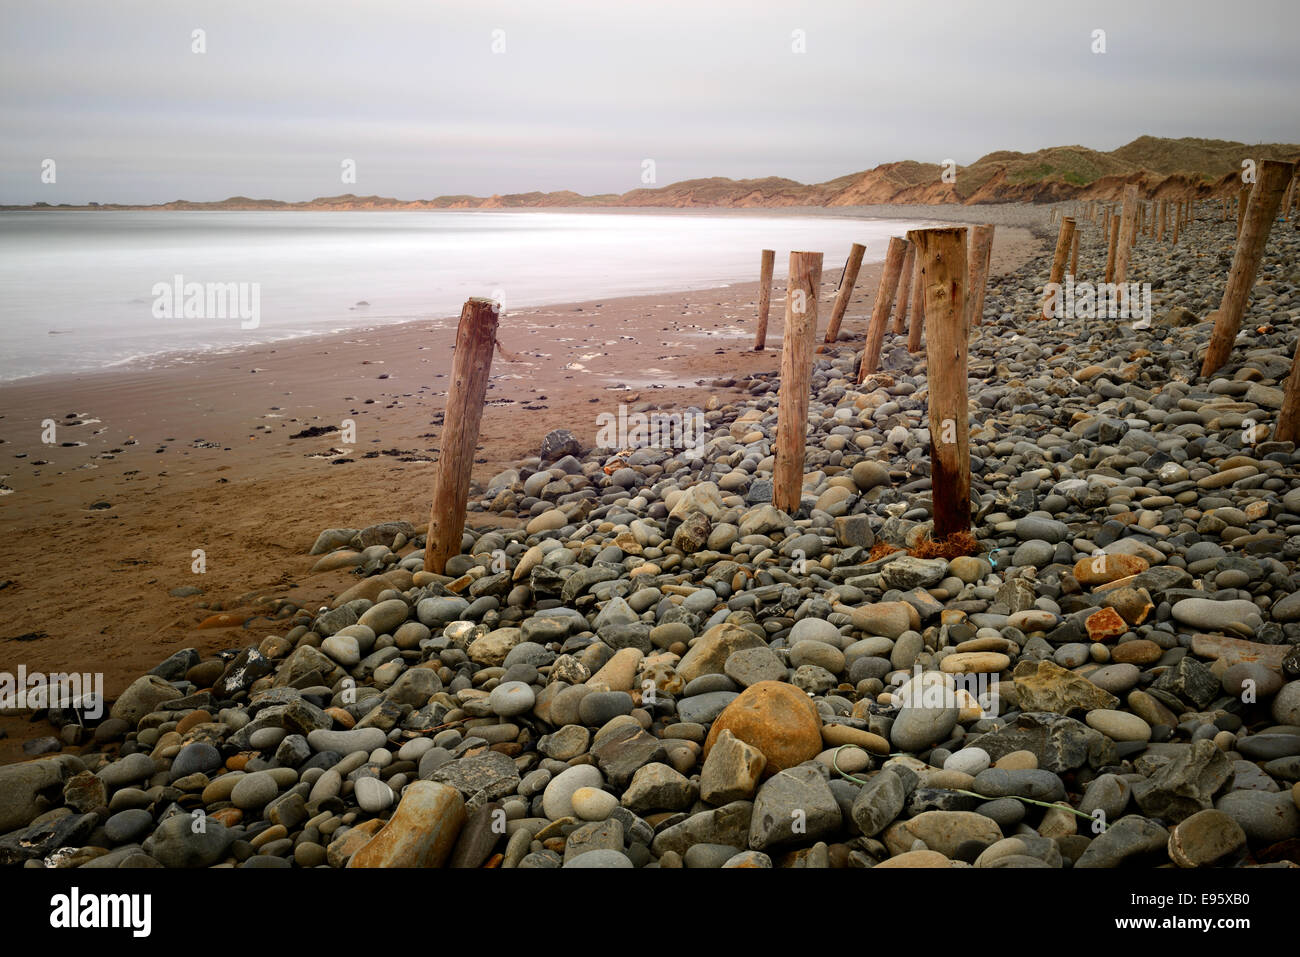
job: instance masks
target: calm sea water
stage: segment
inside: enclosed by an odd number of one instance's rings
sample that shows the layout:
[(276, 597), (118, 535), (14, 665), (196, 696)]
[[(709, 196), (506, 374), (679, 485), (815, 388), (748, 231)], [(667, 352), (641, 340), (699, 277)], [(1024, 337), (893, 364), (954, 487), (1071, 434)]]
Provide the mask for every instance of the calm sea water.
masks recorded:
[[(789, 249), (824, 251), (824, 277), (837, 278), (852, 241), (865, 243), (867, 262), (882, 260), (888, 238), (915, 224), (796, 216), (530, 212), (0, 212), (0, 381), (42, 374), (82, 371), (135, 362), (151, 362), (175, 353), (232, 349), (305, 335), (419, 319), (453, 322), (467, 296), (501, 297), (507, 310), (555, 303), (702, 288), (758, 279), (759, 252), (763, 247), (777, 249), (777, 277), (784, 277)], [(231, 296), (223, 315), (220, 298)]]

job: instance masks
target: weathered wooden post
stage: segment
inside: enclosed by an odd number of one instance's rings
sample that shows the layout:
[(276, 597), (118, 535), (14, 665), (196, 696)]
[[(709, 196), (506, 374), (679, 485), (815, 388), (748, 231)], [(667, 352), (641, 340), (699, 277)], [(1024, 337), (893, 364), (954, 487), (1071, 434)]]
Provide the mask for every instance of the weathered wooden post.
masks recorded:
[(1120, 217), (1111, 215), (1110, 219), (1107, 258), (1104, 276), (1104, 282), (1108, 283), (1112, 282), (1114, 276), (1120, 227)]
[(1290, 372), (1284, 388), (1284, 400), (1277, 421), (1275, 433), (1271, 437), (1274, 441), (1300, 443), (1300, 340), (1298, 340)]
[(1239, 237), (1242, 231), (1250, 195), (1254, 191), (1248, 186), (1242, 186), (1238, 192), (1237, 203), (1237, 222), (1236, 232)]
[(908, 332), (908, 347), (909, 353), (915, 354), (920, 351), (925, 320), (925, 301), (923, 293), (924, 273), (924, 263), (923, 258), (918, 248), (914, 261), (911, 296), (911, 314)]
[(971, 526), (970, 497), (969, 416), (967, 394), (967, 366), (969, 330), (966, 323), (967, 230), (961, 226), (912, 231), (908, 235), (917, 246), (918, 261), (923, 261), (923, 297), (925, 301), (929, 422), (931, 441), (931, 478), (934, 522), (933, 539), (943, 541), (957, 533), (968, 533)]
[(858, 382), (862, 382), (877, 369), (884, 337), (906, 255), (906, 241), (897, 237), (890, 237), (886, 257), (870, 320), (860, 365)]
[(770, 307), (770, 298), (775, 254), (774, 250), (765, 249), (761, 251), (760, 274), (760, 286), (758, 304), (758, 317), (754, 345), (754, 351), (763, 351), (765, 347)]
[(1157, 236), (1157, 241), (1164, 242), (1168, 219), (1168, 200), (1163, 199), (1159, 201), (1159, 220)]
[(1078, 274), (1078, 261), (1079, 255), (1081, 230), (1076, 227), (1073, 233), (1072, 245), (1071, 262), (1069, 269), (1069, 275), (1074, 276), (1077, 280)]
[(1184, 220), (1185, 212), (1184, 205), (1180, 202), (1178, 205), (1172, 229), (1171, 246), (1177, 246), (1181, 228)]
[(1136, 185), (1130, 185), (1125, 188), (1119, 229), (1120, 239), (1115, 258), (1114, 282), (1123, 284), (1127, 279), (1129, 262), (1135, 224), (1135, 217), (1138, 198), (1138, 191)]
[[(1059, 286), (1063, 281), (1068, 258), (1073, 241), (1075, 230), (1075, 220), (1070, 217), (1063, 217), (1047, 286), (1055, 285)], [(1040, 318), (1045, 319), (1051, 318), (1048, 313), (1048, 305), (1055, 297), (1045, 288), (1043, 301), (1040, 306)]]
[(852, 294), (865, 252), (865, 246), (853, 242), (847, 259), (824, 339), (825, 343), (833, 343), (837, 338), (845, 311)]
[(791, 516), (798, 512), (801, 500), (811, 373), (817, 325), (817, 316), (823, 254), (819, 252), (791, 252), (781, 363), (778, 420), (773, 481), (773, 505)]
[(892, 330), (894, 334), (899, 335), (905, 331), (907, 315), (912, 287), (912, 279), (914, 271), (915, 247), (909, 240), (903, 239), (906, 249), (904, 261), (900, 274), (899, 291)]
[(967, 314), (966, 319), (968, 327), (981, 325), (995, 228), (992, 224), (975, 225), (971, 232), (969, 244), (970, 262), (967, 287)]
[(1295, 169), (1294, 163), (1266, 160), (1258, 166), (1258, 175), (1243, 217), (1233, 261), (1201, 371), (1202, 376), (1209, 377), (1227, 361), (1242, 320), (1275, 216), (1287, 184)]
[(442, 575), (449, 558), (460, 554), (470, 480), (479, 433), (499, 318), (500, 304), (494, 300), (474, 297), (466, 301), (458, 325), (442, 433), (425, 551), (424, 570)]

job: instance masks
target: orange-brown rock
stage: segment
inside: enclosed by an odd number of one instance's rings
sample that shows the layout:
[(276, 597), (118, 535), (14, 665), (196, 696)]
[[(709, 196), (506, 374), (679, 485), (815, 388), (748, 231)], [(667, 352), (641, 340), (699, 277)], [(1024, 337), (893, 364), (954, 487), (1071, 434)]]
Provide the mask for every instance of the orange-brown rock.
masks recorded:
[(1085, 626), (1092, 641), (1101, 642), (1120, 637), (1129, 630), (1129, 626), (1122, 616), (1112, 608), (1104, 608), (1095, 612), (1085, 620)]
[(346, 866), (350, 858), (359, 850), (367, 844), (384, 825), (382, 820), (375, 818), (363, 822), (347, 830), (333, 840), (327, 848), (327, 861), (331, 867), (340, 868)]
[(234, 807), (229, 807), (211, 812), (209, 816), (211, 820), (215, 820), (228, 827), (234, 827), (242, 821), (244, 813), (241, 809)]
[(400, 803), (390, 819), (371, 840), (353, 854), (347, 866), (353, 868), (441, 867), (452, 851), (466, 818), (464, 802), (459, 791), (449, 785), (421, 779), (410, 784), (404, 789)]
[(1155, 608), (1146, 589), (1126, 587), (1105, 590), (1102, 603), (1104, 607), (1112, 608), (1131, 625), (1141, 624)]
[(1074, 566), (1073, 575), (1080, 584), (1090, 586), (1104, 584), (1145, 572), (1149, 567), (1149, 562), (1140, 556), (1121, 554), (1099, 555), (1082, 559)]
[(354, 726), (356, 719), (346, 710), (340, 707), (333, 707), (325, 709), (325, 713), (331, 717), (340, 728), (346, 730), (350, 729)]
[(727, 706), (714, 722), (705, 741), (703, 753), (706, 759), (721, 730), (728, 730), (737, 738), (760, 751), (766, 759), (765, 776), (793, 767), (816, 756), (822, 749), (821, 720), (816, 708), (806, 694), (788, 683), (773, 681), (761, 681), (749, 687)]
[(183, 735), (197, 725), (212, 721), (211, 715), (205, 710), (199, 709), (186, 715), (178, 722), (175, 730), (179, 733)]
[(1163, 655), (1163, 649), (1153, 641), (1143, 639), (1117, 644), (1111, 651), (1111, 660), (1116, 663), (1128, 663), (1140, 666), (1153, 663)]

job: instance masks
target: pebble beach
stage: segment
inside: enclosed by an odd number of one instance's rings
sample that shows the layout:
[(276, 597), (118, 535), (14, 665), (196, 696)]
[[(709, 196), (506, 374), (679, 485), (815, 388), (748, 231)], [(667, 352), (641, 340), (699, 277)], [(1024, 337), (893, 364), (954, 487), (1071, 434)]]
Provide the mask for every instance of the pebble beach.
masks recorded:
[[(344, 581), (318, 602), (275, 598), (254, 641), (232, 625), (215, 645), (174, 647), (121, 689), (96, 720), (72, 707), (40, 710), (49, 732), (25, 741), (23, 759), (0, 767), (0, 864), (17, 867), (582, 868), (1296, 868), (1300, 849), (1300, 451), (1272, 437), (1300, 328), (1300, 230), (1275, 222), (1244, 325), (1227, 363), (1207, 380), (1198, 373), (1233, 254), (1235, 223), (1204, 202), (1176, 245), (1142, 235), (1133, 249), (1129, 280), (1150, 285), (1149, 322), (1081, 315), (1037, 319), (1052, 258), (1044, 207), (891, 207), (880, 215), (992, 223), (1035, 231), (1037, 251), (990, 275), (982, 322), (971, 329), (969, 363), (972, 548), (948, 555), (932, 541), (926, 353), (887, 331), (879, 371), (857, 382), (870, 295), (851, 307), (839, 337), (813, 358), (802, 501), (794, 514), (772, 506), (780, 344), (738, 366), (723, 356), (687, 406), (644, 396), (630, 411), (700, 414), (705, 422), (699, 448), (593, 446), (587, 422), (526, 437), (527, 454), (476, 472), (462, 546), (442, 575), (424, 571), (425, 517), (417, 508), (334, 526), (295, 514), (304, 547), (285, 561), (287, 575)], [(1099, 279), (1107, 253), (1099, 227), (1082, 219), (1078, 280)], [(784, 289), (776, 288), (772, 322), (779, 328)]]

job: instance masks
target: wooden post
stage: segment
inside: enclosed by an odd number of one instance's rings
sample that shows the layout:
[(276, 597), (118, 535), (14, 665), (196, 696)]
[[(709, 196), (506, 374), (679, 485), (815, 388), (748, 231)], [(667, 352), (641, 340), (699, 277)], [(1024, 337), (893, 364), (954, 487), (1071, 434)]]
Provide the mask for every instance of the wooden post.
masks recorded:
[(968, 328), (966, 322), (967, 230), (958, 226), (909, 232), (923, 265), (926, 324), (929, 423), (931, 438), (931, 477), (934, 521), (933, 538), (941, 542), (958, 532), (968, 532), (971, 526), (970, 499), (969, 415), (967, 393)]
[(1249, 186), (1243, 186), (1238, 193), (1237, 204), (1237, 221), (1236, 234), (1240, 236), (1242, 230), (1250, 194), (1253, 192)]
[(906, 329), (906, 321), (912, 286), (912, 279), (914, 271), (915, 247), (910, 241), (904, 239), (906, 250), (905, 257), (900, 275), (898, 300), (892, 332), (900, 336)]
[(1071, 262), (1069, 270), (1069, 274), (1077, 279), (1078, 275), (1078, 263), (1080, 244), (1080, 238), (1081, 230), (1076, 227), (1073, 233), (1072, 245)]
[(458, 325), (442, 433), (425, 551), (424, 570), (442, 575), (449, 558), (460, 554), (471, 474), (479, 433), (499, 319), (500, 304), (494, 300), (474, 297), (466, 301)]
[(970, 238), (970, 267), (968, 272), (967, 295), (967, 326), (981, 326), (995, 227), (991, 224), (973, 226)]
[(837, 338), (845, 311), (853, 291), (865, 251), (865, 246), (853, 242), (847, 259), (824, 339), (825, 343), (833, 343)]
[[(1049, 278), (1048, 285), (1054, 284), (1059, 285), (1063, 281), (1068, 258), (1072, 244), (1075, 231), (1075, 219), (1066, 216), (1062, 221)], [(1047, 307), (1049, 302), (1054, 298), (1050, 292), (1044, 289), (1044, 297), (1040, 309), (1040, 318), (1044, 319), (1051, 318), (1048, 314)]]
[(1168, 221), (1168, 200), (1159, 200), (1159, 220), (1157, 241), (1164, 242)]
[(859, 384), (878, 368), (882, 344), (906, 254), (906, 241), (897, 237), (890, 237), (886, 257), (869, 324), (863, 353), (860, 361)]
[(765, 249), (761, 252), (760, 275), (760, 285), (758, 305), (758, 317), (754, 345), (754, 351), (763, 351), (765, 346), (770, 308), (770, 298), (775, 254), (774, 250)]
[(1131, 249), (1138, 196), (1137, 186), (1131, 185), (1125, 188), (1119, 230), (1120, 239), (1115, 258), (1115, 266), (1113, 282), (1120, 284), (1126, 282)]
[(1107, 258), (1104, 276), (1104, 282), (1108, 283), (1112, 282), (1114, 276), (1120, 227), (1120, 217), (1112, 215), (1110, 221)]
[(1258, 177), (1250, 196), (1247, 210), (1241, 219), (1242, 227), (1239, 234), (1233, 261), (1201, 371), (1202, 376), (1209, 377), (1227, 361), (1247, 306), (1250, 294), (1271, 228), (1287, 184), (1295, 169), (1293, 163), (1265, 160), (1258, 166)]
[(1276, 441), (1300, 443), (1300, 340), (1298, 340), (1296, 351), (1288, 378), (1285, 384), (1284, 399), (1277, 421), (1275, 433), (1271, 438)]
[(811, 371), (817, 326), (818, 296), (821, 281), (822, 253), (791, 251), (780, 375), (779, 405), (773, 480), (773, 506), (792, 516), (799, 511), (803, 481)]
[(922, 336), (925, 320), (925, 301), (923, 293), (924, 273), (924, 265), (923, 258), (918, 248), (914, 261), (911, 296), (911, 313), (908, 338), (908, 347), (909, 353), (915, 354), (920, 351)]
[(1177, 207), (1177, 211), (1175, 216), (1172, 230), (1171, 243), (1172, 246), (1177, 246), (1181, 228), (1184, 220), (1185, 212), (1184, 205), (1180, 202)]

